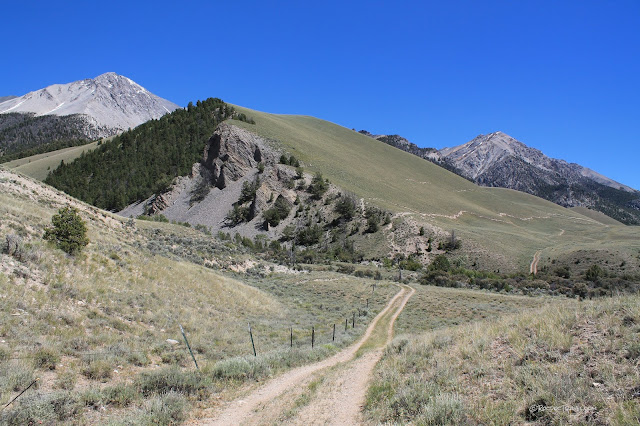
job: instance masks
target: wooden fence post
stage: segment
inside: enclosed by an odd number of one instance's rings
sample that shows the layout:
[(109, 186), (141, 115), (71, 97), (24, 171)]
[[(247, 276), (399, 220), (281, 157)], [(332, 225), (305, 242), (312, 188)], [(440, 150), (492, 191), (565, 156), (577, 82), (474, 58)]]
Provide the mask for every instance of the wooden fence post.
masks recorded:
[(333, 327), (333, 332), (332, 341), (335, 341), (335, 335), (336, 325), (334, 322)]
[(315, 334), (315, 329), (313, 325), (312, 327), (312, 349), (314, 348)]

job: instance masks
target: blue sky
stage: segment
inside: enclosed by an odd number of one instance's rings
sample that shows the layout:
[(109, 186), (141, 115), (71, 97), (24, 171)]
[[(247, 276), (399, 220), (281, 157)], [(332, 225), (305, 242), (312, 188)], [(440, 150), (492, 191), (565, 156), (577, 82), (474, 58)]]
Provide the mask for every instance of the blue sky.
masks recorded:
[(53, 84), (93, 77), (110, 70), (128, 76), (154, 93), (180, 104), (215, 96), (232, 103), (270, 112), (312, 115), (352, 128), (403, 135), (420, 146), (444, 147), (461, 144), (480, 134), (500, 130), (551, 156), (579, 163), (639, 190), (640, 96), (640, 1), (514, 1), (274, 2), (162, 1), (121, 2), (45, 1), (6, 2), (2, 5), (0, 95), (19, 95)]

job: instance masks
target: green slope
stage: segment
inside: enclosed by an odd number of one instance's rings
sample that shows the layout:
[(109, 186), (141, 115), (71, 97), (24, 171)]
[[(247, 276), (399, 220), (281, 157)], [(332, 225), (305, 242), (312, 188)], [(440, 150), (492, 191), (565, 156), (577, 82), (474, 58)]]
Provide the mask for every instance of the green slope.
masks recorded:
[(580, 206), (572, 207), (571, 210), (572, 210), (586, 216), (591, 218), (606, 225), (622, 225), (622, 222), (620, 222), (615, 219), (608, 216), (601, 212), (584, 207)]
[(82, 153), (91, 151), (98, 146), (98, 141), (89, 144), (74, 147), (64, 148), (59, 150), (31, 156), (5, 163), (4, 166), (22, 173), (39, 180), (43, 181), (47, 176), (50, 170), (53, 170), (59, 166), (61, 161), (68, 163), (81, 156)]
[(414, 220), (449, 230), (454, 229), (462, 239), (466, 254), (485, 262), (493, 257), (495, 266), (513, 269), (526, 269), (536, 251), (542, 250), (542, 259), (548, 250), (557, 256), (579, 250), (598, 250), (605, 246), (611, 246), (628, 254), (640, 252), (640, 228), (608, 225), (535, 196), (508, 189), (480, 187), (442, 168), (422, 159), (338, 125), (308, 116), (280, 115), (264, 113), (236, 106), (238, 111), (246, 114), (255, 120), (255, 125), (234, 120), (234, 124), (257, 133), (269, 139), (304, 162), (305, 167), (313, 171), (320, 171), (334, 183), (372, 203), (396, 212), (405, 212)]

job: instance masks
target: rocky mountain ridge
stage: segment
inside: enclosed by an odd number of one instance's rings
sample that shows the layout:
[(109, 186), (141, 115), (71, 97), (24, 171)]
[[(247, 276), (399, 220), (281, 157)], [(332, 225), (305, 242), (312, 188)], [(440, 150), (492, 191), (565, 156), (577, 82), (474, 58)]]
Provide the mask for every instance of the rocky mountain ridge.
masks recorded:
[(108, 72), (93, 79), (86, 79), (66, 84), (55, 84), (0, 103), (0, 114), (15, 113), (27, 113), (37, 117), (50, 115), (61, 116), (78, 115), (84, 119), (91, 132), (96, 133), (101, 137), (111, 136), (150, 120), (155, 119), (178, 108), (176, 104), (155, 95), (130, 79), (112, 72)]
[(538, 196), (565, 207), (586, 207), (602, 212), (615, 219), (627, 224), (640, 224), (640, 192), (578, 164), (548, 157), (544, 153), (521, 142), (502, 132), (496, 132), (485, 135), (480, 135), (467, 143), (454, 147), (438, 150), (434, 148), (422, 148), (397, 135), (375, 135), (363, 130), (361, 133), (435, 163), (482, 186), (510, 188)]
[(372, 134), (366, 130), (360, 130), (359, 133), (377, 140), (417, 156), (434, 163), (450, 171), (468, 179), (467, 177), (450, 162), (446, 158), (441, 156), (436, 148), (424, 147), (419, 147), (405, 138), (397, 134), (391, 135), (376, 135)]
[(564, 160), (550, 158), (537, 149), (530, 147), (506, 134), (499, 131), (485, 135), (480, 135), (465, 144), (450, 148), (445, 148), (438, 151), (438, 156), (445, 158), (456, 166), (464, 175), (489, 186), (502, 186), (500, 185), (490, 185), (486, 178), (497, 165), (511, 157), (521, 160), (525, 163), (541, 171), (539, 178), (551, 185), (580, 183), (584, 178), (590, 179), (598, 183), (612, 188), (634, 193), (634, 189), (604, 176), (592, 170), (575, 163), (569, 163)]

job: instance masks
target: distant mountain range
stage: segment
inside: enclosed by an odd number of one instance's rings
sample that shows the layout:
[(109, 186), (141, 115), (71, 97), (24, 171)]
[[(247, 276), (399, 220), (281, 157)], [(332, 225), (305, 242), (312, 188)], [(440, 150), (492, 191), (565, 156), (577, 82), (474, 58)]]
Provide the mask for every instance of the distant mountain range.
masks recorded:
[(165, 99), (158, 97), (130, 79), (112, 72), (108, 72), (93, 79), (86, 79), (66, 84), (55, 84), (19, 97), (0, 97), (0, 149), (7, 153), (11, 153), (64, 139), (81, 139), (92, 140), (117, 134), (129, 128), (133, 128), (147, 121), (158, 118), (180, 107)]
[(455, 147), (438, 150), (434, 148), (421, 148), (398, 135), (373, 135), (366, 131), (359, 131), (363, 134), (438, 164), (457, 174), (483, 186), (509, 188), (539, 196), (565, 207), (586, 207), (602, 212), (615, 219), (627, 224), (640, 224), (640, 192), (580, 165), (548, 157), (541, 152), (501, 132), (496, 132), (486, 135), (481, 135), (466, 143)]

